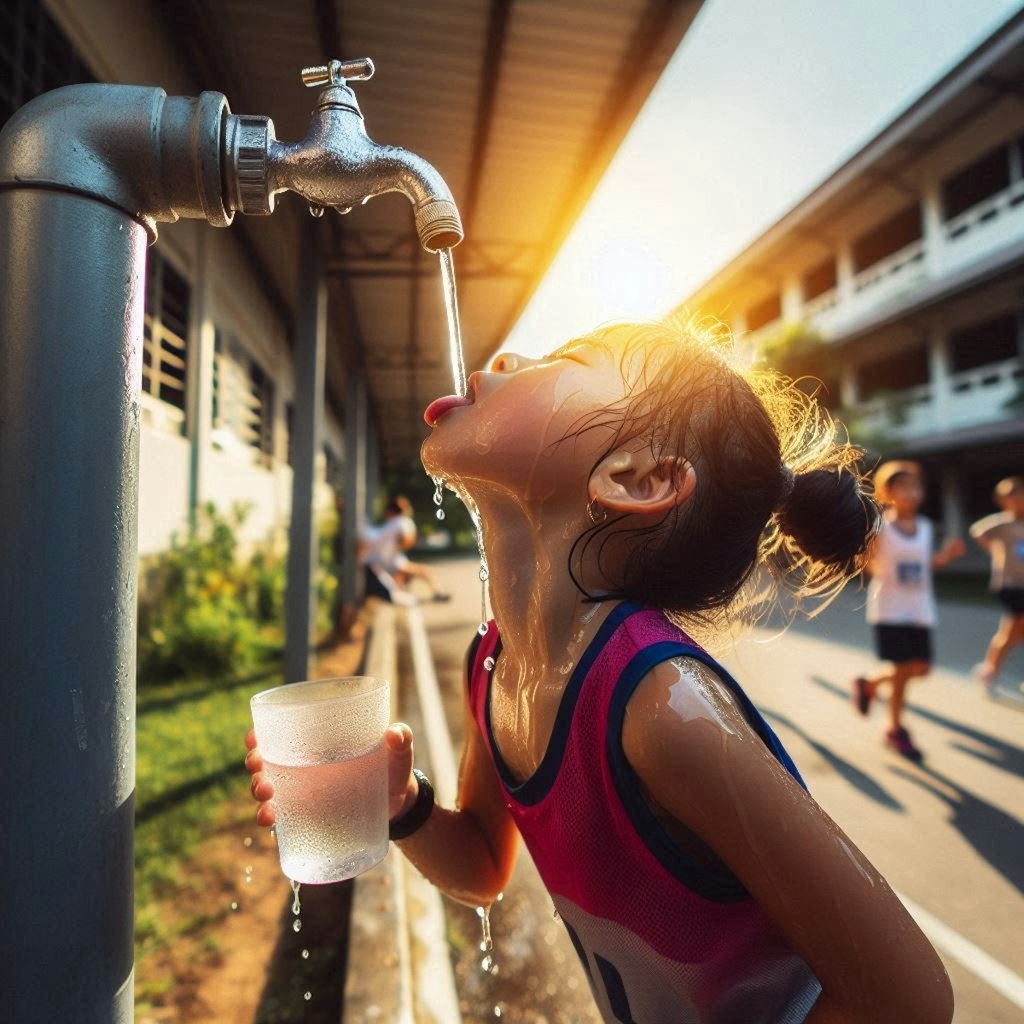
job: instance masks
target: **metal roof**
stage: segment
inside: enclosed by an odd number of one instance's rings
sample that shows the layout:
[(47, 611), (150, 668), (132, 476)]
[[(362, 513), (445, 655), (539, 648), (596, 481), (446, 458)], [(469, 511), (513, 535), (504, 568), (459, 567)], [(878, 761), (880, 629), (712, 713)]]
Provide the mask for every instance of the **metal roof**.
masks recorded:
[[(300, 68), (335, 58), (371, 57), (377, 68), (372, 80), (354, 83), (371, 139), (412, 150), (431, 162), (446, 179), (461, 210), (466, 240), (454, 251), (467, 370), (476, 368), (499, 347), (529, 299), (657, 79), (699, 10), (702, 0), (451, 0), (430, 4), (408, 0), (319, 0), (295, 6), (274, 0), (191, 0), (168, 8), (167, 24), (200, 87), (223, 91), (235, 112), (270, 115), (280, 140), (305, 138), (314, 97), (300, 85)], [(414, 233), (411, 207), (402, 196), (385, 195), (341, 218), (329, 211), (322, 222), (331, 277), (327, 369), (329, 402), (344, 415), (345, 366), (355, 361), (365, 366), (384, 466), (414, 461), (426, 429), (420, 414), (431, 399), (452, 390), (446, 322), (437, 257), (422, 251)], [(235, 221), (279, 307), (294, 311), (299, 288), (297, 259), (280, 257), (298, 251), (299, 217), (307, 215), (297, 196), (286, 195), (271, 219)]]

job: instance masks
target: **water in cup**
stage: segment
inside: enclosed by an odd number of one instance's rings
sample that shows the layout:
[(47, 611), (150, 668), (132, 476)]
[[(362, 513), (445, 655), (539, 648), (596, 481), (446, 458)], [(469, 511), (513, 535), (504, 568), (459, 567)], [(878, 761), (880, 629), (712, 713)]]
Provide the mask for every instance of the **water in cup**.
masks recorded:
[(277, 830), (281, 867), (287, 877), (305, 883), (325, 883), (352, 877), (370, 868), (385, 856), (388, 846), (386, 826), (381, 837), (380, 820), (387, 820), (386, 755), (382, 741), (368, 752), (350, 759), (314, 765), (282, 765), (264, 759), (264, 767), (275, 787), (274, 801), (277, 812)]
[(273, 784), (278, 848), (283, 873), (295, 882), (315, 884), (342, 881), (369, 869), (386, 855), (388, 844), (387, 764), (383, 735), (389, 720), (389, 684), (373, 677), (348, 677), (289, 684), (256, 694), (251, 701), (254, 725), (265, 771)]

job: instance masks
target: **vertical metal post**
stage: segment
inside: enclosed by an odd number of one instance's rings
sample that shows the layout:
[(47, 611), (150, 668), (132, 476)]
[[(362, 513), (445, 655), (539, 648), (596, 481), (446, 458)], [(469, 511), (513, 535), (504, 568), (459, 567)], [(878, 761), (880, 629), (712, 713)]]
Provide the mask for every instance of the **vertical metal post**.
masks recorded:
[(342, 578), (342, 606), (354, 606), (362, 596), (362, 580), (356, 556), (357, 541), (365, 521), (367, 453), (367, 397), (362, 368), (357, 365), (350, 365), (347, 383), (345, 435), (346, 467), (344, 506), (344, 544)]
[(0, 895), (5, 925), (0, 943), (0, 983), (4, 1019), (26, 1021), (126, 1022), (133, 1018), (133, 826), (134, 822), (137, 529), (139, 417), (146, 234), (140, 224), (111, 205), (66, 192), (14, 186), (0, 191), (0, 585), (0, 748), (3, 752)]
[(316, 599), (313, 586), (317, 555), (314, 494), (315, 495), (317, 457), (322, 448), (327, 304), (327, 285), (322, 263), (319, 233), (314, 222), (306, 222), (302, 235), (300, 266), (300, 291), (295, 338), (294, 458), (285, 617), (286, 633), (284, 679), (290, 683), (308, 678), (312, 643), (315, 639)]

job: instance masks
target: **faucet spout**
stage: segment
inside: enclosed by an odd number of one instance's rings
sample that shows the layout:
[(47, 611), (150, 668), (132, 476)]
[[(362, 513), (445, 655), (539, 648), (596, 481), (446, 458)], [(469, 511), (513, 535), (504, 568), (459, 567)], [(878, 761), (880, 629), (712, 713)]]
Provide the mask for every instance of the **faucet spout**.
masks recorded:
[(345, 80), (337, 79), (321, 91), (307, 137), (297, 144), (277, 141), (271, 119), (231, 115), (226, 134), (229, 175), (229, 206), (244, 213), (270, 213), (277, 193), (293, 190), (315, 207), (331, 207), (344, 214), (356, 205), (387, 192), (401, 192), (413, 206), (417, 231), (423, 247), (431, 252), (457, 245), (463, 236), (459, 212), (447, 184), (435, 168), (421, 156), (399, 147), (378, 144), (368, 137), (356, 96)]

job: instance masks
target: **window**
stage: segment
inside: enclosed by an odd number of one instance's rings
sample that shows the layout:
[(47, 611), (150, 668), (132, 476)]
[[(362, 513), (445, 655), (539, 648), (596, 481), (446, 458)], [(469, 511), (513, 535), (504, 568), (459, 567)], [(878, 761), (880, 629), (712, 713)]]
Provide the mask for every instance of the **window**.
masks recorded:
[(898, 392), (929, 382), (929, 367), (928, 352), (926, 346), (917, 346), (902, 351), (878, 361), (862, 366), (858, 372), (859, 393), (862, 400), (867, 400), (882, 392)]
[(1018, 358), (1018, 323), (1016, 314), (1009, 314), (985, 321), (953, 333), (949, 339), (949, 350), (951, 372), (958, 373), (987, 365)]
[(39, 94), (62, 86), (94, 81), (92, 77), (70, 43), (38, 0), (5, 0), (0, 6), (0, 127), (4, 124), (17, 109)]
[(147, 254), (147, 271), (144, 328), (143, 367), (142, 390), (183, 411), (185, 407), (188, 354), (188, 333), (190, 298), (190, 285), (164, 258), (159, 251), (150, 249)]
[(854, 270), (858, 273), (909, 245), (922, 237), (920, 205), (916, 204), (905, 209), (859, 237), (853, 243)]
[(1010, 186), (1009, 147), (1004, 145), (986, 154), (978, 160), (942, 182), (942, 203), (944, 219), (949, 220), (992, 195)]
[(811, 269), (801, 278), (802, 295), (805, 302), (813, 299), (834, 289), (837, 283), (837, 272), (835, 259), (831, 257)]
[(777, 293), (747, 309), (747, 327), (748, 331), (754, 331), (777, 319), (781, 316), (781, 297)]
[(212, 414), (214, 428), (222, 444), (227, 437), (270, 456), (274, 455), (274, 382), (234, 335), (226, 334), (218, 329), (215, 333), (215, 351)]

